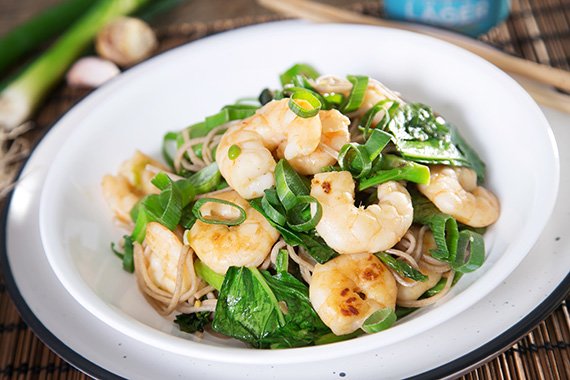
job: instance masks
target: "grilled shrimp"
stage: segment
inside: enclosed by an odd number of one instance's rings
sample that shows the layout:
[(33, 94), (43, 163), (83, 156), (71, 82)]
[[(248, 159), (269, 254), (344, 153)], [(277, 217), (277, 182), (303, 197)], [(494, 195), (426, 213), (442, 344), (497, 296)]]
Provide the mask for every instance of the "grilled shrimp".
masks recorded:
[[(157, 222), (152, 222), (147, 225), (144, 245), (149, 249), (144, 251), (148, 275), (153, 283), (158, 287), (163, 290), (173, 294), (175, 290), (178, 271), (178, 264), (181, 252), (184, 246), (176, 234)], [(184, 293), (190, 289), (191, 285), (189, 269), (187, 265), (182, 266), (183, 273), (180, 293)]]
[[(321, 135), (321, 124), (320, 117), (303, 118), (296, 115), (288, 106), (289, 98), (268, 103), (258, 110), (256, 114), (244, 120), (239, 124), (230, 128), (222, 137), (216, 152), (216, 159), (221, 173), (231, 187), (237, 191), (243, 198), (250, 199), (263, 195), (264, 190), (274, 185), (273, 173), (276, 163), (271, 153), (279, 148), (283, 155), (288, 160), (301, 156), (305, 156), (315, 151), (320, 143)], [(239, 155), (231, 160), (228, 155), (229, 149), (233, 146), (237, 146), (241, 151)]]
[(391, 273), (378, 258), (371, 254), (355, 254), (351, 255), (341, 255), (323, 264), (319, 264), (315, 266), (309, 290), (310, 302), (324, 323), (337, 335), (342, 335), (351, 333), (362, 327), (363, 322), (372, 314), (380, 309), (388, 307), (394, 309), (397, 295), (396, 281)]
[[(441, 272), (431, 270), (421, 260), (418, 265), (420, 270), (423, 274), (428, 276), (428, 278), (425, 282), (419, 281), (411, 286), (405, 286), (398, 283), (398, 292), (397, 301), (412, 301), (417, 300), (420, 296), (433, 287), (438, 283), (442, 276)], [(431, 256), (429, 252), (436, 247), (436, 243), (431, 232), (432, 231), (427, 231), (423, 236), (421, 247), (422, 255)]]
[[(315, 151), (307, 155), (296, 157), (288, 161), (295, 170), (301, 174), (306, 175), (312, 175), (321, 172), (323, 167), (335, 164), (337, 161), (338, 153), (343, 146), (350, 142), (350, 135), (348, 127), (350, 123), (349, 119), (337, 110), (327, 110), (318, 112), (322, 125), (322, 132), (319, 146)], [(284, 156), (278, 148), (277, 154), (281, 157)]]
[[(242, 224), (234, 226), (228, 226), (220, 224), (210, 224), (197, 220), (190, 230), (187, 236), (190, 244), (201, 261), (217, 273), (225, 274), (230, 266), (242, 266), (257, 267), (262, 263), (270, 252), (272, 247), (279, 237), (279, 234), (260, 213), (250, 206), (248, 202), (233, 191), (218, 194), (213, 197), (235, 203), (244, 209), (246, 213), (246, 219)], [(200, 210), (203, 216), (213, 216), (232, 219), (237, 217), (237, 210), (233, 207), (217, 203), (206, 203)]]
[(162, 164), (138, 151), (136, 151), (132, 158), (122, 163), (117, 176), (105, 175), (102, 180), (102, 189), (104, 197), (119, 221), (126, 223), (131, 222), (130, 211), (135, 204), (145, 195), (160, 192), (150, 181), (156, 173), (147, 169), (147, 165), (151, 165), (163, 170), (167, 170)]
[(373, 253), (391, 248), (403, 237), (410, 226), (413, 218), (413, 210), (410, 196), (405, 187), (394, 181), (387, 182), (379, 186), (377, 190), (379, 202), (364, 208), (354, 206), (354, 194), (355, 186), (353, 178), (348, 171), (319, 173), (315, 175), (311, 184), (311, 195), (319, 201), (322, 207), (322, 216), (316, 227), (317, 231), (329, 246), (339, 253), (343, 254), (364, 253)]
[(476, 173), (471, 169), (463, 167), (452, 167), (440, 165), (430, 166), (430, 183), (427, 185), (418, 185), (418, 189), (441, 211), (450, 215), (462, 223), (474, 227), (485, 227), (491, 225), (498, 219), (500, 211), (500, 206), (498, 200), (493, 193), (486, 189), (477, 185), (477, 180)]

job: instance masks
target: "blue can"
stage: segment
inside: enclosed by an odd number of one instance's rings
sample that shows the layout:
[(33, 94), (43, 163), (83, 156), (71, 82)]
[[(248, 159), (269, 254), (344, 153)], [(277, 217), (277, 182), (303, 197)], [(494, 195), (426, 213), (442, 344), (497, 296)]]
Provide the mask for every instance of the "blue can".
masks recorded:
[(475, 37), (480, 35), (486, 32), (501, 22), (508, 16), (510, 9), (510, 0), (384, 0), (384, 9), (387, 17), (394, 19), (428, 24), (457, 31), (461, 33)]

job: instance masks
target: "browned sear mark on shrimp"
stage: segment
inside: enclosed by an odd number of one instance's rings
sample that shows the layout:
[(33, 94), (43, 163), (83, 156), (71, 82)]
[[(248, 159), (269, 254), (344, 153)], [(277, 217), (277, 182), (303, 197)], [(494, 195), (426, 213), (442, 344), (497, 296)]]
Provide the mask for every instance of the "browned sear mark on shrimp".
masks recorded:
[(346, 296), (348, 294), (349, 290), (348, 288), (344, 288), (340, 293), (341, 296)]
[(331, 190), (331, 186), (330, 182), (326, 181), (324, 181), (321, 185), (321, 186), (323, 190), (326, 194), (329, 194)]
[(346, 309), (345, 307), (341, 307), (340, 309), (341, 313), (345, 316), (354, 316), (359, 315), (359, 313), (358, 309), (351, 305), (346, 305)]

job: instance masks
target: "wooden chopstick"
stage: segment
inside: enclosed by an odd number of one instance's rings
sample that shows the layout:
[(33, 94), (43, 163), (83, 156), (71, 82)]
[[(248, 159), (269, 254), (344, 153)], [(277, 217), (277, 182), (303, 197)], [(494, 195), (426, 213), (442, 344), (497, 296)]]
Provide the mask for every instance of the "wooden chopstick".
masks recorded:
[[(448, 42), (470, 51), (480, 56), (505, 71), (531, 79), (537, 82), (570, 91), (570, 72), (509, 55), (482, 43), (467, 37), (454, 33), (423, 26), (385, 20), (342, 9), (332, 6), (307, 0), (257, 0), (261, 5), (283, 14), (319, 22), (331, 22), (363, 24), (380, 26), (415, 32), (428, 35)], [(535, 99), (542, 104), (565, 112), (570, 113), (570, 97), (547, 89), (534, 86), (527, 83), (521, 84)]]

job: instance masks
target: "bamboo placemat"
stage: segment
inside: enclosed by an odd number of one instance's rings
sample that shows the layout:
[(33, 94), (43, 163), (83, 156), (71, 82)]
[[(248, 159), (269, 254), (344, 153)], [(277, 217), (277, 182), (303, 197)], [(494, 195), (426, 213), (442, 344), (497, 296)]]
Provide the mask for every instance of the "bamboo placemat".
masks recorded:
[[(570, 70), (570, 0), (513, 0), (511, 15), (507, 21), (480, 39), (508, 52), (535, 61)], [(567, 297), (550, 316), (509, 349), (461, 378), (463, 379), (570, 379), (570, 315)], [(68, 364), (47, 348), (23, 322), (11, 300), (0, 273), (0, 379), (87, 379), (90, 378)], [(281, 19), (270, 15), (217, 21), (212, 23), (193, 23), (158, 29), (161, 51), (213, 34), (247, 25)], [(89, 92), (61, 86), (50, 97), (35, 119), (36, 128), (25, 136), (32, 144), (36, 143), (56, 119)], [(382, 16), (378, 2), (367, 2), (354, 5), (355, 9), (368, 14)]]

